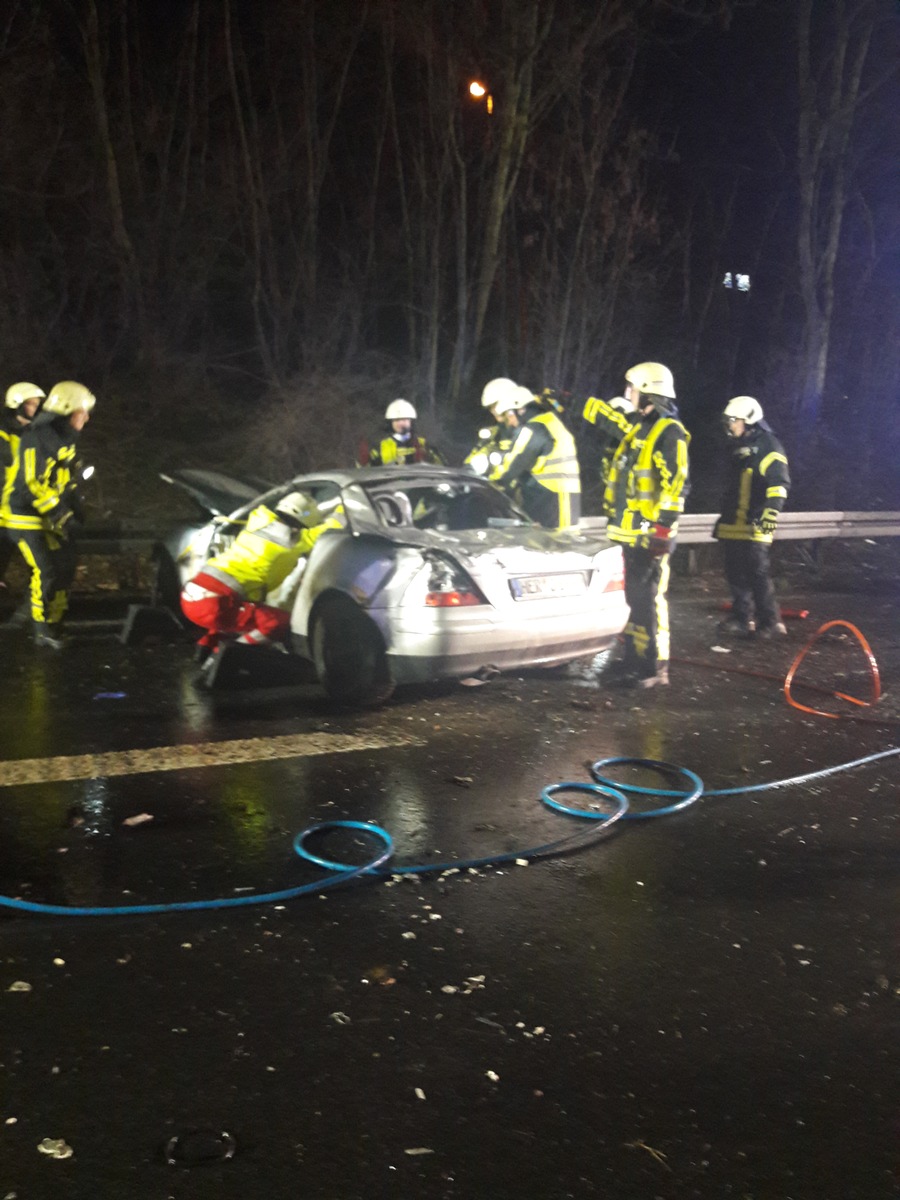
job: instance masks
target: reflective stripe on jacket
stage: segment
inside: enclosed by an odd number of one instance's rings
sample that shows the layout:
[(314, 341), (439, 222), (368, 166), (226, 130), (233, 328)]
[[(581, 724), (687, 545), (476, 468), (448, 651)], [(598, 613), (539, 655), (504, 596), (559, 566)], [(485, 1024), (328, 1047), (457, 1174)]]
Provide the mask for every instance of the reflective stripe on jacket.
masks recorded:
[(689, 487), (688, 450), (690, 436), (679, 421), (671, 417), (660, 417), (654, 413), (630, 427), (613, 455), (604, 498), (608, 519), (607, 534), (612, 540), (638, 546), (649, 527), (659, 522), (675, 531)]
[(19, 463), (19, 449), (21, 433), (25, 427), (18, 424), (14, 431), (11, 421), (7, 427), (0, 427), (0, 527), (7, 527), (10, 512), (9, 500)]
[(765, 508), (780, 512), (785, 504), (791, 484), (788, 461), (781, 443), (768, 429), (752, 428), (742, 437), (734, 451), (722, 506), (722, 513), (713, 531), (713, 536), (718, 539), (772, 543), (772, 533), (763, 533), (756, 524)]

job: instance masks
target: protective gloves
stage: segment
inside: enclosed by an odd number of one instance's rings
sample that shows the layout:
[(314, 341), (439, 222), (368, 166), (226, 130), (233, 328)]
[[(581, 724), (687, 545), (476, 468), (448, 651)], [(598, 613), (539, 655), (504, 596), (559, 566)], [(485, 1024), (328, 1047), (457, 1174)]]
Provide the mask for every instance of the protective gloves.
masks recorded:
[(777, 524), (779, 514), (777, 510), (770, 508), (766, 508), (755, 523), (760, 532), (767, 536), (774, 534)]
[(649, 528), (647, 532), (647, 548), (652, 557), (662, 557), (670, 552), (674, 541), (673, 532), (670, 527), (657, 523)]

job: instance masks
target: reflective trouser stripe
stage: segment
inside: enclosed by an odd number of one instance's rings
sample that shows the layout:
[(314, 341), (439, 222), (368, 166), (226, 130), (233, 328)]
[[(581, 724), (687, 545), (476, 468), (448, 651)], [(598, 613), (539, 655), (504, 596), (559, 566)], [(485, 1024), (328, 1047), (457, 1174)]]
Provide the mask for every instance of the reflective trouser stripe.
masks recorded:
[(75, 561), (75, 551), (70, 543), (64, 542), (56, 546), (51, 545), (44, 531), (18, 531), (16, 542), (20, 552), (31, 570), (30, 591), (32, 618), (36, 623), (48, 623), (55, 624), (62, 620), (68, 606), (67, 589), (74, 577)]
[(644, 674), (651, 675), (668, 662), (670, 651), (670, 638), (667, 593), (670, 570), (669, 556), (653, 557), (648, 551), (638, 547), (625, 547), (623, 553), (625, 568), (625, 597), (630, 610), (628, 623), (625, 628), (626, 658)]

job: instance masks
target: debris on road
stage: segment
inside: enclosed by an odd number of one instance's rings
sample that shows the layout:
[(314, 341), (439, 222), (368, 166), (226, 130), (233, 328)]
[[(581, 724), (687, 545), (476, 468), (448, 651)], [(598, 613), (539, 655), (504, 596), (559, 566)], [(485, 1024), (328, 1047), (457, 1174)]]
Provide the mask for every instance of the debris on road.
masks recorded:
[(40, 1153), (44, 1154), (56, 1159), (67, 1159), (73, 1156), (74, 1152), (72, 1148), (62, 1139), (57, 1139), (45, 1138), (38, 1144), (37, 1148)]

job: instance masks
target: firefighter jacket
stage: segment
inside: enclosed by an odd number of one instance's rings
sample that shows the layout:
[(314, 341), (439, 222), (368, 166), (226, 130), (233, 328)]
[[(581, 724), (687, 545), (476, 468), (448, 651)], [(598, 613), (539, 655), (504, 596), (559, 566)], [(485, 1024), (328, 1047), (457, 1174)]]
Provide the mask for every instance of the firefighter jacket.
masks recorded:
[(75, 512), (77, 501), (76, 459), (78, 434), (70, 425), (67, 418), (40, 412), (20, 436), (18, 468), (10, 484), (4, 490), (4, 502), (8, 491), (8, 515), (5, 522), (11, 529), (39, 529), (60, 525)]
[(554, 413), (542, 410), (538, 404), (530, 404), (522, 412), (523, 422), (515, 435), (511, 448), (502, 461), (488, 477), (506, 489), (528, 477), (534, 482), (556, 494), (580, 495), (581, 490), (579, 470), (574, 438)]
[(712, 533), (718, 539), (772, 543), (773, 533), (764, 533), (757, 524), (765, 508), (780, 513), (786, 501), (791, 483), (788, 461), (781, 443), (767, 427), (754, 425), (737, 441), (733, 449), (721, 514)]
[(392, 434), (385, 437), (368, 452), (368, 465), (408, 465), (414, 463), (423, 463), (442, 464), (443, 460), (439, 453), (429, 446), (425, 438), (413, 433), (407, 440), (400, 440)]
[(9, 508), (9, 500), (19, 463), (19, 448), (21, 436), (27, 427), (18, 421), (13, 410), (3, 408), (0, 420), (0, 528), (8, 526)]
[(645, 548), (654, 525), (663, 525), (675, 531), (689, 488), (688, 448), (690, 436), (677, 418), (677, 411), (673, 404), (669, 415), (662, 416), (655, 409), (631, 423), (613, 456), (604, 496), (604, 503), (608, 518), (607, 534), (612, 541)]
[(200, 573), (216, 578), (248, 601), (258, 602), (287, 578), (301, 557), (309, 554), (315, 542), (326, 530), (341, 528), (341, 522), (333, 517), (312, 528), (299, 530), (285, 522), (276, 512), (261, 504), (249, 514), (246, 526), (228, 549), (210, 559), (202, 568)]

